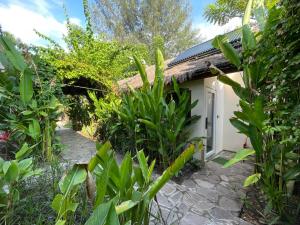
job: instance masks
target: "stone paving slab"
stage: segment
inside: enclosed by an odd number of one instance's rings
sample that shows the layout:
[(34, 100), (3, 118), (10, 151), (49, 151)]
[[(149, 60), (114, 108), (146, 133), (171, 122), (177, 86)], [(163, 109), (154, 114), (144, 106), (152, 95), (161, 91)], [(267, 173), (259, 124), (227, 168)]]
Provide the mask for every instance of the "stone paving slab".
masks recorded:
[[(157, 196), (159, 206), (154, 202), (152, 206), (152, 214), (157, 215), (160, 210), (167, 225), (249, 225), (251, 224), (238, 217), (243, 204), (242, 199), (246, 192), (242, 185), (245, 178), (251, 173), (253, 166), (246, 162), (237, 164), (230, 168), (225, 169), (219, 164), (210, 160), (202, 169), (194, 173), (180, 184), (178, 184), (173, 181), (168, 182), (162, 189)], [(70, 163), (87, 163), (95, 153), (95, 143), (91, 140), (70, 129), (60, 129), (58, 132), (61, 137), (62, 143), (65, 147), (62, 158)], [(230, 158), (233, 154), (224, 150), (220, 155), (225, 158)], [(158, 222), (153, 219), (151, 224), (163, 224), (162, 222)], [(122, 156), (118, 155), (118, 161), (121, 161)]]

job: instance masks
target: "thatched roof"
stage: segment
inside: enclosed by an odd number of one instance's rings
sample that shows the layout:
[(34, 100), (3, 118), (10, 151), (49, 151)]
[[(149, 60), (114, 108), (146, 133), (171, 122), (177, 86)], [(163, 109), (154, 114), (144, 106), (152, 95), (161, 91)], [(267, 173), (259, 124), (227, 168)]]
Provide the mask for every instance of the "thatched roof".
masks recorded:
[[(208, 77), (214, 76), (208, 68), (208, 64), (212, 64), (220, 69), (225, 73), (238, 71), (237, 69), (226, 60), (219, 50), (213, 47), (212, 43), (213, 39), (194, 46), (188, 49), (180, 54), (174, 59), (169, 60), (165, 61), (165, 85), (170, 85), (173, 75), (180, 84), (186, 81), (197, 79), (202, 79)], [(118, 85), (121, 90), (126, 90), (129, 86), (133, 88), (140, 88), (143, 84), (140, 75), (135, 75), (135, 76), (118, 81)], [(241, 46), (241, 31), (242, 30), (238, 29), (225, 34), (234, 48), (240, 50)], [(148, 77), (148, 79), (151, 84), (154, 82), (155, 74), (155, 66), (148, 66), (146, 70)]]
[[(190, 60), (176, 65), (172, 67), (167, 67), (168, 63), (172, 60), (165, 61), (165, 70), (164, 74), (165, 78), (165, 85), (171, 84), (172, 76), (174, 76), (179, 83), (183, 83), (183, 82), (191, 80), (200, 79), (213, 76), (208, 68), (207, 62), (212, 63), (220, 69), (227, 73), (230, 72), (235, 72), (236, 68), (232, 65), (224, 58), (223, 54), (219, 53), (214, 55), (208, 56), (203, 58)], [(121, 90), (127, 89), (129, 86), (133, 88), (140, 88), (143, 84), (140, 75), (138, 75), (118, 81), (118, 84)], [(151, 84), (154, 82), (155, 74), (155, 66), (148, 66), (146, 70), (148, 77), (148, 79)]]

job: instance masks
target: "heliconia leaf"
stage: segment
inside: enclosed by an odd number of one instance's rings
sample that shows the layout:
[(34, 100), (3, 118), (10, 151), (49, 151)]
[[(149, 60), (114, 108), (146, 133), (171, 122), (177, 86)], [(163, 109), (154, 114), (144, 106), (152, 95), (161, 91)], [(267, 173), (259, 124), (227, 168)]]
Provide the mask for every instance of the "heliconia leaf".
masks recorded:
[(29, 153), (30, 153), (32, 149), (27, 146), (29, 145), (25, 142), (22, 146), (20, 150), (17, 152), (16, 151), (16, 156), (15, 154), (17, 160), (19, 160), (23, 158)]
[(167, 168), (163, 174), (152, 184), (147, 194), (151, 200), (158, 192), (175, 174), (179, 172), (179, 171), (184, 165), (193, 155), (195, 152), (195, 147), (194, 145), (190, 145), (189, 147), (182, 152), (172, 164), (171, 166)]
[(65, 194), (69, 193), (72, 189), (75, 186), (84, 182), (86, 178), (87, 174), (86, 170), (85, 169), (82, 165), (79, 165), (75, 164), (71, 170), (67, 173), (67, 175), (60, 180), (59, 185), (61, 192)]
[(139, 201), (135, 201), (130, 200), (123, 202), (120, 205), (116, 206), (116, 212), (118, 215), (122, 213), (127, 211), (135, 206), (139, 203)]
[(300, 175), (300, 166), (299, 164), (294, 167), (289, 169), (284, 175), (285, 176), (283, 176), (286, 181), (290, 180), (294, 180), (298, 179), (299, 181)]
[(19, 171), (20, 175), (22, 175), (32, 169), (33, 161), (33, 159), (31, 158), (28, 158), (24, 159), (18, 162)]
[(138, 154), (136, 155), (139, 163), (140, 169), (141, 167), (142, 174), (144, 178), (144, 180), (146, 180), (147, 182), (148, 176), (148, 167), (147, 160), (145, 156), (143, 151), (142, 150), (136, 153)]
[(130, 184), (131, 179), (128, 179), (131, 177), (132, 171), (132, 160), (131, 156), (129, 152), (128, 151), (125, 155), (123, 160), (122, 161), (120, 168), (120, 186), (122, 189), (126, 189), (128, 185), (129, 182)]
[(95, 168), (96, 166), (99, 162), (99, 161), (98, 157), (103, 158), (111, 148), (111, 145), (109, 141), (106, 142), (102, 145), (101, 146), (98, 142), (97, 147), (97, 155), (93, 157), (90, 161), (88, 165), (88, 169), (91, 173)]
[(139, 122), (143, 123), (148, 127), (154, 130), (158, 129), (157, 128), (157, 126), (152, 122), (148, 120), (142, 119), (138, 119)]
[(246, 5), (246, 10), (245, 10), (242, 22), (243, 25), (248, 24), (249, 24), (251, 16), (252, 7), (253, 3), (253, 0), (248, 0), (247, 7)]
[(253, 149), (255, 149), (257, 155), (260, 156), (263, 152), (263, 138), (261, 132), (257, 130), (258, 129), (254, 126), (250, 125), (248, 130), (249, 130), (248, 136), (250, 140), (253, 147)]
[(11, 62), (15, 69), (16, 69), (22, 73), (25, 69), (26, 68), (26, 64), (24, 58), (21, 54), (21, 53), (17, 51), (12, 42), (9, 38), (3, 35), (1, 35), (0, 38), (0, 44), (4, 50), (4, 53), (7, 59)]
[(20, 86), (19, 88), (21, 100), (24, 102), (22, 103), (28, 103), (31, 99), (33, 95), (33, 87), (32, 74), (30, 70), (29, 69), (25, 69), (23, 73), (21, 73), (20, 80)]
[(109, 202), (101, 204), (94, 210), (92, 214), (86, 222), (85, 225), (103, 225), (107, 224), (107, 220), (109, 216), (109, 213), (112, 206), (114, 207), (114, 206), (112, 202), (113, 201), (109, 201)]
[(243, 160), (250, 155), (251, 155), (255, 154), (255, 150), (251, 149), (242, 149), (236, 153), (233, 158), (226, 162), (223, 167), (226, 168), (227, 168)]
[(15, 163), (17, 162), (12, 161), (9, 166), (4, 175), (4, 179), (8, 182), (12, 182), (17, 180), (19, 173), (19, 168), (17, 164)]
[(225, 35), (219, 35), (215, 37), (212, 43), (212, 45), (216, 48), (220, 49), (224, 55), (226, 59), (227, 59), (238, 68), (240, 68), (241, 64), (241, 60), (239, 55), (238, 53), (232, 46), (228, 41)]
[(251, 49), (255, 48), (256, 44), (256, 40), (254, 35), (251, 30), (249, 25), (247, 24), (245, 25), (243, 25), (242, 30), (242, 41), (243, 49)]
[(106, 169), (102, 171), (102, 172), (98, 177), (97, 175), (96, 182), (97, 190), (96, 197), (94, 205), (94, 207), (96, 207), (102, 203), (106, 193), (109, 177), (109, 173), (112, 160), (111, 158), (107, 163), (107, 165)]
[(173, 88), (175, 92), (179, 97), (180, 95), (180, 89), (175, 77), (173, 76), (172, 75)]
[(239, 132), (244, 134), (248, 136), (249, 134), (249, 126), (240, 120), (236, 118), (231, 118), (230, 121), (233, 126), (238, 129)]
[(157, 160), (153, 160), (150, 165), (148, 171), (148, 176), (147, 180), (150, 181), (151, 179), (152, 174), (156, 161)]
[(31, 123), (29, 124), (28, 131), (29, 129), (29, 134), (32, 138), (36, 139), (40, 136), (41, 132), (40, 126), (39, 122), (35, 119), (32, 119)]
[(64, 220), (59, 220), (54, 224), (57, 225), (65, 225), (66, 221)]
[(150, 88), (150, 84), (148, 79), (147, 74), (145, 70), (145, 67), (144, 66), (136, 56), (133, 56), (133, 57), (135, 61), (135, 63), (139, 71), (141, 78), (143, 82), (143, 86), (145, 89), (149, 89)]
[(253, 184), (257, 183), (261, 177), (261, 174), (260, 173), (256, 173), (252, 175), (249, 176), (249, 178), (248, 176), (244, 182), (244, 187), (246, 187)]

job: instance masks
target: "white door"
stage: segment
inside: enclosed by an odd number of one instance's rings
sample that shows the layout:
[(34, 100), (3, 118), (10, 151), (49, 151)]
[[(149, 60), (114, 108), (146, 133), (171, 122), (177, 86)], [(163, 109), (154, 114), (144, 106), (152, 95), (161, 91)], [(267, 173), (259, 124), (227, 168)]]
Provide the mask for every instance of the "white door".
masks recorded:
[(205, 156), (206, 158), (210, 156), (215, 153), (215, 145), (216, 141), (215, 132), (216, 116), (216, 110), (215, 103), (216, 101), (215, 96), (216, 94), (214, 90), (207, 88), (206, 91), (206, 118), (205, 122), (206, 134), (206, 152)]

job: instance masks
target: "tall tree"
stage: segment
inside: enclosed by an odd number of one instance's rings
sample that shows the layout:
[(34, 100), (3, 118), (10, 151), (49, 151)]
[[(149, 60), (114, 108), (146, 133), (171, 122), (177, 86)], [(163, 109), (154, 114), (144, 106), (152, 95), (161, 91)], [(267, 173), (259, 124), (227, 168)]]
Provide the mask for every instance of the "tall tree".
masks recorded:
[(191, 19), (189, 17), (191, 9), (189, 0), (105, 0), (95, 0), (93, 7), (93, 24), (96, 31), (100, 33), (106, 33), (109, 38), (124, 42), (143, 43), (149, 46), (149, 49), (153, 48), (157, 41), (159, 39), (164, 41), (164, 45), (166, 57), (171, 57), (191, 46), (198, 42), (197, 31), (192, 29)]
[[(226, 24), (231, 19), (237, 17), (243, 17), (246, 6), (248, 2), (248, 0), (216, 0), (216, 2), (208, 5), (205, 10), (204, 15), (206, 19), (210, 22), (222, 25)], [(268, 8), (272, 8), (278, 1), (279, 0), (253, 0), (254, 7), (258, 7), (260, 5), (265, 5), (267, 9)], [(255, 10), (252, 12), (255, 13)], [(259, 13), (261, 12), (256, 12)]]

